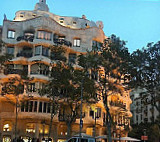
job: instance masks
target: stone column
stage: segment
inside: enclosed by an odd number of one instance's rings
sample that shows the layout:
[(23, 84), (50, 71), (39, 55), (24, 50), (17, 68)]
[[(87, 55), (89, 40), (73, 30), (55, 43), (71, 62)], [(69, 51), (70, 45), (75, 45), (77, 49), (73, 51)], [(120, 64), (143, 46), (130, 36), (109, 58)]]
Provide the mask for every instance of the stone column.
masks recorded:
[(3, 128), (2, 124), (1, 115), (0, 118), (0, 142), (2, 142), (2, 126)]
[(51, 132), (51, 136), (53, 136), (53, 141), (56, 142), (58, 141), (58, 127), (57, 129), (58, 126), (57, 125), (53, 125), (53, 130), (52, 128), (53, 132), (52, 134)]
[(28, 75), (30, 75), (31, 71), (31, 65), (29, 63), (28, 68)]
[(35, 130), (35, 138), (39, 138), (39, 123), (36, 123)]

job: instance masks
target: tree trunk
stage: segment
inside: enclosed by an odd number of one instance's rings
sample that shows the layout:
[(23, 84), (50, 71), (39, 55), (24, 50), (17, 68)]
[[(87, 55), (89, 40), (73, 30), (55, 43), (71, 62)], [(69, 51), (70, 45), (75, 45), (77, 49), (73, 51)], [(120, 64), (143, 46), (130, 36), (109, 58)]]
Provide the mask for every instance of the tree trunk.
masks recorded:
[[(104, 85), (105, 91), (103, 103), (104, 103), (107, 114), (106, 115), (106, 120), (108, 135), (108, 142), (112, 142), (111, 129), (111, 116), (109, 111), (108, 102), (108, 97), (106, 87), (106, 79), (105, 81), (105, 84)], [(105, 73), (105, 80), (106, 78), (107, 76), (106, 75), (106, 71)]]
[(48, 139), (49, 140), (51, 133), (52, 128), (53, 116), (54, 118), (53, 111), (53, 103), (51, 103), (51, 115), (49, 128)]
[(111, 129), (111, 118), (108, 106), (106, 108), (107, 112), (106, 119), (107, 126), (108, 136), (108, 142), (112, 142)]
[(71, 136), (71, 123), (68, 123), (67, 121), (67, 138), (68, 140)]
[(15, 126), (15, 141), (17, 141), (17, 125), (18, 113), (18, 99), (16, 95), (16, 113)]

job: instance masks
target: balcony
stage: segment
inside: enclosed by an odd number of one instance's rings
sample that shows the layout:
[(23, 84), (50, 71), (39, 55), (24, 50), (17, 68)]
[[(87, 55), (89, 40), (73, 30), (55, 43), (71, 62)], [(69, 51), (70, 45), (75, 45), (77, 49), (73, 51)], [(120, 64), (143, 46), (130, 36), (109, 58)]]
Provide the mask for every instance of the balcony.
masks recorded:
[(36, 75), (40, 75), (49, 76), (49, 70), (41, 70), (37, 71), (31, 71), (32, 76), (33, 74)]
[(54, 41), (53, 42), (58, 46), (59, 45), (65, 45), (69, 47), (73, 46), (72, 45), (72, 43), (71, 42), (64, 39), (60, 39), (56, 38), (52, 40)]
[(110, 104), (110, 106), (118, 107), (122, 108), (126, 110), (126, 105), (120, 102), (115, 102), (111, 101)]
[(27, 53), (23, 51), (19, 53), (18, 52), (16, 56), (19, 57), (23, 57), (28, 58), (32, 57), (32, 53)]
[[(71, 115), (59, 114), (58, 117), (59, 121), (63, 122), (67, 120), (71, 119), (72, 116)], [(74, 118), (75, 120), (80, 118), (80, 115), (78, 115)], [(86, 117), (85, 116), (85, 112), (82, 112), (82, 118)]]
[(5, 75), (12, 74), (19, 74), (19, 75), (23, 77), (21, 78), (25, 78), (28, 74), (28, 71), (23, 69), (5, 69), (4, 72)]
[(28, 42), (29, 40), (29, 42), (33, 42), (34, 38), (34, 34), (30, 33), (26, 33), (24, 34), (26, 35), (17, 37), (17, 41), (19, 41), (24, 40)]

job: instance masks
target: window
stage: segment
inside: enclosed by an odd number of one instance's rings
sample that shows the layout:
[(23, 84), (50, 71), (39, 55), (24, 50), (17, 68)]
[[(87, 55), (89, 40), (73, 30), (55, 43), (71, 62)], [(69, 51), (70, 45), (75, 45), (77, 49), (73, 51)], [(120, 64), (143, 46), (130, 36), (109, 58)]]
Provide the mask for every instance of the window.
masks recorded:
[(39, 112), (42, 112), (42, 102), (39, 102)]
[(102, 45), (103, 44), (97, 41), (93, 40), (92, 43), (92, 50), (97, 51), (101, 50)]
[(32, 83), (28, 85), (28, 91), (31, 92), (36, 92), (35, 83)]
[(59, 36), (58, 39), (60, 40), (64, 40), (65, 38), (65, 36)]
[(35, 46), (35, 55), (41, 55), (41, 49), (42, 47), (41, 46), (37, 46), (36, 48)]
[(90, 115), (93, 119), (94, 117), (94, 111), (92, 110), (90, 110), (89, 117)]
[(77, 22), (73, 21), (73, 24), (76, 25), (76, 23)]
[(91, 74), (91, 78), (95, 80), (98, 80), (98, 72), (97, 71), (93, 71), (92, 69)]
[(50, 110), (51, 104), (49, 103), (48, 102), (47, 113), (50, 113)]
[(80, 43), (82, 41), (79, 39), (74, 39), (73, 44), (74, 47), (80, 47)]
[(29, 104), (29, 112), (32, 112), (33, 108), (33, 101), (30, 101)]
[[(47, 102), (39, 102), (39, 103), (36, 101), (24, 101), (26, 102), (22, 102), (21, 105), (21, 112), (33, 112), (37, 113), (35, 112), (46, 113), (50, 113), (50, 110), (51, 104)], [(54, 113), (54, 108), (53, 111)]]
[(49, 55), (49, 49), (45, 47), (43, 47), (42, 50), (42, 55), (48, 57)]
[(34, 105), (34, 112), (37, 112), (37, 102), (35, 100)]
[(9, 30), (8, 33), (7, 37), (13, 39), (15, 38), (15, 31)]
[(61, 24), (62, 22), (63, 24), (64, 18), (59, 18)]
[(23, 101), (21, 104), (21, 112), (22, 112), (26, 111), (24, 109), (25, 105)]
[(29, 101), (28, 100), (25, 104), (25, 112), (28, 112)]
[(3, 127), (3, 131), (7, 131), (5, 132), (10, 131), (10, 129), (11, 129), (9, 124), (5, 124)]
[(76, 62), (76, 54), (69, 54), (69, 63), (71, 63), (75, 64)]
[(51, 40), (51, 33), (50, 32), (42, 31), (38, 31), (37, 38), (40, 39)]
[(35, 124), (31, 123), (28, 123), (26, 126), (26, 132), (29, 133), (35, 133)]
[(7, 54), (13, 55), (14, 53), (14, 47), (7, 47)]
[(97, 108), (97, 116), (95, 117), (100, 118), (101, 116), (101, 108)]
[(43, 113), (46, 113), (47, 104), (48, 103), (44, 102), (43, 107)]

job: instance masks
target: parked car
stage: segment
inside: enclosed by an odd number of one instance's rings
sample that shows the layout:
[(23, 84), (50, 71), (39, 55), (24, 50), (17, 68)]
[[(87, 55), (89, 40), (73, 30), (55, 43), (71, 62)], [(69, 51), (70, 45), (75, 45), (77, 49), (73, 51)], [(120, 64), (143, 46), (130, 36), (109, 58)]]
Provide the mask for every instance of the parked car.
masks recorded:
[(66, 142), (95, 142), (95, 138), (89, 135), (87, 135), (83, 133), (82, 133), (80, 138), (79, 134), (76, 135), (67, 140)]

